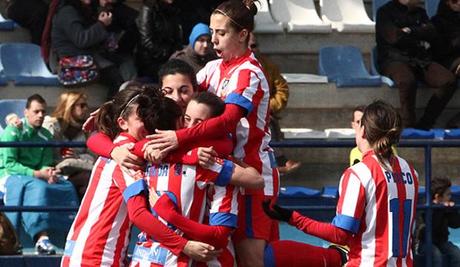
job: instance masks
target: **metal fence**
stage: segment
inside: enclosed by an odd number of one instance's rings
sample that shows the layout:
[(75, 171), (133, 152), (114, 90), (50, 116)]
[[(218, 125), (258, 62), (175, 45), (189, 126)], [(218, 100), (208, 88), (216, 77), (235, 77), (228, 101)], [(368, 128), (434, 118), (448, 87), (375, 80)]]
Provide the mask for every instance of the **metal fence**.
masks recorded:
[[(431, 222), (433, 206), (431, 202), (430, 189), (432, 170), (432, 148), (439, 147), (460, 147), (460, 140), (441, 140), (437, 139), (415, 140), (403, 139), (398, 145), (398, 147), (409, 147), (424, 148), (425, 186), (426, 190), (425, 205), (418, 205), (417, 208), (426, 210), (425, 215), (426, 228), (425, 239), (427, 243), (426, 255), (426, 267), (432, 267), (431, 259), (432, 253), (432, 220)], [(356, 146), (355, 141), (350, 139), (344, 140), (301, 139), (292, 140), (292, 139), (279, 142), (271, 142), (271, 147), (302, 148), (351, 148)], [(0, 142), (0, 147), (84, 147), (87, 145), (83, 142), (66, 142), (52, 141), (50, 142)], [(37, 211), (77, 211), (78, 208), (61, 206), (46, 207), (40, 206), (0, 206), (0, 211), (28, 211), (32, 212)], [(297, 206), (292, 208), (298, 208), (304, 210), (328, 210), (335, 209), (335, 206)]]

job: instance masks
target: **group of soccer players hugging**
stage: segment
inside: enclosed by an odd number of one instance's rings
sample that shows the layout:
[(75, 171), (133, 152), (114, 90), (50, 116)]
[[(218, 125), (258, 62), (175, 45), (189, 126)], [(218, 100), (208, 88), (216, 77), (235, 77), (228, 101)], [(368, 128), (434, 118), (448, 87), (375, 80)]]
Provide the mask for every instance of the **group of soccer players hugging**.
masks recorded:
[[(392, 146), (398, 142), (401, 131), (401, 119), (393, 107), (381, 101), (375, 101), (366, 107), (356, 132), (357, 147), (362, 154), (362, 161), (347, 169), (340, 180), (339, 190), (340, 194), (335, 217), (331, 223), (319, 222), (276, 204), (279, 185), (278, 173), (272, 164), (273, 158), (268, 127), (269, 88), (262, 67), (248, 48), (248, 38), (254, 27), (254, 16), (258, 11), (252, 0), (237, 1), (231, 0), (220, 4), (211, 15), (210, 24), (213, 45), (219, 59), (210, 62), (197, 74), (183, 61), (171, 60), (160, 69), (160, 89), (132, 82), (114, 96), (113, 100), (106, 102), (92, 118), (97, 131), (88, 141), (88, 147), (100, 156), (94, 166), (89, 184), (77, 215), (68, 234), (61, 266), (123, 266), (127, 264), (127, 250), (132, 224), (141, 230), (129, 264), (133, 266), (258, 266), (380, 266), (412, 266), (411, 237), (417, 200), (418, 184), (417, 174), (410, 164), (393, 153)], [(324, 248), (293, 241), (279, 240), (278, 221), (284, 221), (305, 232), (333, 243), (330, 247)], [(184, 105), (164, 96), (164, 89), (187, 95)], [(134, 155), (146, 161), (138, 162), (124, 160)], [(408, 179), (395, 179), (403, 175)]]

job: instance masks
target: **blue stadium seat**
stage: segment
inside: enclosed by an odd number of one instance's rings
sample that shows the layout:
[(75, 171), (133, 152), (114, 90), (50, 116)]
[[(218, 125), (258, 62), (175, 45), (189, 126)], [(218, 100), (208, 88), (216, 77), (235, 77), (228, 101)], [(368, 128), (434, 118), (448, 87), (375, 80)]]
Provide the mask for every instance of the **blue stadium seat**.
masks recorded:
[(444, 133), (444, 139), (460, 139), (460, 129), (446, 129)]
[(421, 196), (425, 196), (426, 192), (426, 190), (425, 186), (419, 186), (418, 193), (419, 197)]
[(10, 80), (14, 80), (16, 85), (41, 85), (58, 86), (59, 84), (57, 76), (52, 74), (47, 68), (40, 54), (40, 47), (34, 44), (26, 43), (8, 43), (0, 45), (0, 59), (4, 69), (5, 76)]
[(338, 187), (336, 186), (325, 186), (323, 187), (322, 196), (324, 198), (338, 198)]
[(4, 69), (2, 64), (1, 63), (1, 59), (0, 61), (0, 85), (5, 85), (7, 84), (7, 80), (4, 74)]
[(3, 130), (6, 126), (5, 117), (10, 113), (16, 113), (19, 117), (23, 117), (24, 111), (26, 104), (26, 100), (24, 99), (4, 99), (0, 100), (0, 125)]
[(444, 139), (445, 135), (445, 129), (443, 128), (434, 128), (430, 130), (434, 132), (434, 138), (437, 139)]
[(402, 132), (401, 136), (402, 138), (411, 139), (431, 139), (435, 138), (435, 131), (431, 130), (427, 131), (425, 130), (421, 130), (413, 128), (405, 128)]
[(381, 76), (374, 76), (370, 75), (365, 66), (363, 60), (360, 50), (358, 48), (351, 46), (330, 46), (328, 47), (321, 47), (319, 54), (319, 73), (328, 77), (328, 80), (336, 82), (337, 87), (354, 87), (358, 86), (371, 87), (376, 87), (381, 85)]
[(374, 47), (371, 51), (371, 56), (370, 63), (371, 67), (370, 71), (371, 75), (380, 75), (381, 77), (381, 81), (386, 84), (390, 87), (394, 87), (394, 81), (389, 78), (389, 77), (381, 75), (379, 69), (377, 61), (378, 56), (376, 47)]
[(437, 12), (438, 7), (440, 0), (425, 0), (425, 7), (427, 14), (430, 18), (436, 14)]
[(3, 31), (10, 31), (14, 29), (14, 21), (7, 19), (5, 19), (0, 13), (0, 30)]
[(318, 190), (305, 187), (295, 186), (289, 186), (285, 187), (281, 187), (279, 196), (282, 197), (296, 198), (300, 198), (319, 197), (322, 193)]
[(386, 4), (386, 3), (392, 1), (390, 0), (374, 0), (372, 1), (373, 15), (373, 20), (376, 21), (377, 12), (380, 7)]

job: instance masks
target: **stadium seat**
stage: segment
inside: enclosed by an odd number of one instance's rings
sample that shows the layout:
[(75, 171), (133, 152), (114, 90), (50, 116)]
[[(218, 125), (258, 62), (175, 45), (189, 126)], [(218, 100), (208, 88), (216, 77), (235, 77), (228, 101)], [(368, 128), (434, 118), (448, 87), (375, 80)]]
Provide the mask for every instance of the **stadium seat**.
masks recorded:
[(444, 139), (460, 139), (460, 129), (446, 129), (444, 133)]
[(363, 60), (360, 50), (358, 48), (351, 46), (331, 46), (320, 48), (319, 55), (319, 73), (328, 77), (329, 81), (332, 81), (336, 83), (337, 87), (354, 87), (358, 86), (371, 87), (377, 87), (381, 85), (381, 77), (370, 75), (365, 66)]
[(375, 32), (375, 23), (369, 19), (364, 6), (363, 0), (320, 0), (320, 4), (322, 17), (322, 20), (327, 23), (331, 23), (333, 28), (340, 32), (362, 32), (371, 33)]
[(338, 187), (336, 186), (324, 186), (323, 188), (322, 195), (323, 199), (324, 197), (329, 198), (338, 198)]
[(381, 75), (379, 71), (378, 62), (377, 52), (377, 48), (375, 46), (371, 51), (370, 65), (371, 65), (370, 71), (371, 75), (377, 75), (381, 76), (381, 79), (382, 83), (386, 84), (390, 87), (394, 87), (394, 81), (389, 78), (389, 77)]
[(323, 22), (319, 17), (315, 8), (314, 0), (276, 0), (271, 4), (271, 8), (273, 16), (276, 20), (282, 22), (286, 27), (288, 32), (307, 32), (328, 33), (332, 31), (331, 24)]
[(427, 131), (413, 128), (404, 128), (401, 135), (402, 138), (411, 139), (431, 139), (435, 138), (435, 131), (431, 130)]
[(326, 76), (316, 75), (317, 74), (301, 73), (282, 73), (283, 78), (290, 84), (297, 83), (306, 83), (323, 84), (327, 84), (328, 80)]
[(317, 197), (321, 196), (321, 192), (318, 190), (310, 188), (298, 186), (288, 186), (286, 187), (281, 187), (279, 197), (298, 198), (302, 198)]
[(392, 1), (390, 0), (373, 0), (372, 3), (373, 13), (373, 17), (374, 23), (376, 20), (377, 12), (380, 7), (386, 4), (386, 3)]
[(4, 75), (4, 69), (2, 63), (1, 65), (1, 60), (0, 63), (0, 85), (5, 85), (7, 84), (7, 80), (5, 76)]
[(444, 139), (445, 135), (445, 129), (443, 128), (434, 128), (430, 130), (433, 131), (434, 135), (434, 138), (437, 139)]
[(0, 13), (0, 30), (3, 31), (12, 31), (14, 28), (14, 21), (7, 19), (5, 19)]
[(315, 130), (308, 128), (283, 128), (280, 130), (284, 133), (284, 138), (289, 139), (324, 139), (328, 137), (324, 131)]
[(26, 100), (24, 99), (4, 99), (0, 100), (0, 125), (3, 130), (6, 126), (5, 117), (10, 113), (16, 113), (19, 117), (23, 117), (24, 111), (26, 104)]
[(329, 128), (324, 130), (328, 138), (331, 139), (354, 139), (355, 137), (355, 133), (354, 129), (350, 128)]
[(440, 0), (425, 0), (425, 7), (427, 14), (430, 18), (434, 16), (437, 12), (438, 7)]
[(258, 11), (255, 17), (255, 27), (254, 32), (257, 33), (281, 33), (284, 31), (283, 28), (282, 23), (278, 22), (275, 21), (272, 16), (270, 12), (269, 4), (268, 4), (267, 0), (260, 0), (260, 1), (256, 3), (258, 10)]
[(8, 43), (0, 45), (0, 61), (3, 66), (5, 75), (7, 79), (15, 81), (15, 85), (39, 85), (58, 86), (59, 84), (57, 76), (50, 73), (43, 60), (40, 53), (40, 47), (34, 44), (26, 43)]

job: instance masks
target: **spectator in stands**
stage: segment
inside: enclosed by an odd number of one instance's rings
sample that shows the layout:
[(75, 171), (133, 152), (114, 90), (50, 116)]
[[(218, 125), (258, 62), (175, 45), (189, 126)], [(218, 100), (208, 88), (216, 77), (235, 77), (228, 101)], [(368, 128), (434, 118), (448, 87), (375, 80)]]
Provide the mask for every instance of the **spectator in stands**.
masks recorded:
[[(270, 88), (270, 127), (272, 140), (277, 141), (282, 141), (284, 138), (280, 125), (280, 112), (286, 107), (289, 95), (289, 90), (287, 82), (282, 76), (277, 65), (273, 63), (270, 59), (261, 53), (258, 48), (258, 44), (255, 35), (251, 33), (248, 45), (263, 68)], [(299, 168), (301, 164), (300, 162), (288, 159), (284, 155), (280, 149), (275, 149), (275, 155), (278, 166), (278, 169), (281, 174), (286, 174)]]
[(189, 37), (189, 44), (183, 49), (174, 53), (171, 57), (171, 59), (174, 58), (180, 59), (186, 62), (193, 68), (196, 73), (204, 67), (206, 63), (212, 60), (217, 59), (217, 56), (212, 48), (210, 31), (208, 25), (201, 23), (197, 23), (194, 27)]
[(183, 31), (183, 36), (184, 42), (191, 33), (194, 26), (198, 23), (204, 23), (209, 25), (211, 13), (216, 7), (225, 0), (202, 0), (198, 1), (190, 0), (183, 0), (181, 1), (176, 1), (175, 4), (179, 10), (179, 22)]
[[(452, 207), (456, 204), (451, 201), (451, 181), (445, 177), (434, 177), (431, 182), (431, 193), (432, 201), (434, 205), (442, 205), (446, 207), (433, 209), (432, 218), (432, 266), (460, 266), (460, 249), (449, 240), (449, 232), (448, 228), (460, 228), (460, 214), (457, 209)], [(424, 254), (426, 250), (425, 243), (425, 226), (424, 222), (425, 214), (423, 213), (418, 217), (417, 224), (418, 246), (417, 253)], [(442, 264), (443, 255), (447, 256), (449, 264)]]
[[(441, 41), (435, 51), (438, 62), (442, 64), (458, 77), (460, 77), (460, 5), (460, 1), (450, 0), (443, 0), (439, 2), (437, 13), (432, 19), (432, 21), (440, 35)], [(447, 122), (446, 128), (460, 128), (460, 112)]]
[[(40, 206), (67, 205), (71, 202), (75, 207), (78, 201), (74, 188), (70, 182), (60, 179), (57, 170), (53, 167), (53, 153), (51, 148), (35, 147), (8, 147), (1, 148), (0, 177), (2, 191), (5, 192), (5, 205), (14, 206)], [(46, 102), (40, 95), (34, 94), (27, 99), (22, 130), (14, 126), (8, 125), (1, 136), (1, 141), (18, 142), (28, 141), (43, 142), (53, 140), (50, 132), (42, 127), (46, 109)], [(21, 212), (22, 224), (25, 230), (33, 239), (36, 243), (35, 247), (38, 254), (55, 254), (55, 248), (49, 240), (48, 231), (58, 229), (67, 231), (71, 221), (60, 213), (54, 219), (49, 212)], [(14, 225), (18, 228), (20, 219), (16, 213), (6, 213)]]
[[(361, 105), (354, 108), (352, 113), (352, 117), (351, 126), (354, 129), (355, 133), (356, 133), (360, 126), (361, 120), (365, 107), (364, 105)], [(357, 146), (350, 151), (350, 157), (349, 155), (350, 161), (350, 166), (352, 166), (358, 163), (362, 160), (362, 154), (359, 150)]]
[(13, 20), (21, 26), (29, 30), (31, 37), (31, 42), (40, 46), (42, 33), (44, 29), (47, 17), (48, 9), (51, 0), (4, 0), (6, 3), (6, 17)]
[[(392, 0), (380, 8), (377, 13), (376, 26), (376, 35), (378, 54), (378, 63), (382, 73), (395, 81), (400, 93), (400, 110), (404, 126), (430, 130), (433, 126), (452, 96), (456, 87), (454, 75), (448, 69), (433, 61), (432, 52), (432, 47), (435, 43), (437, 36), (435, 28), (429, 20), (425, 10), (418, 6), (418, 0)], [(416, 123), (415, 105), (418, 80), (423, 80), (427, 85), (436, 89), (429, 101), (421, 118)]]
[[(139, 12), (125, 4), (125, 0), (99, 0), (92, 2), (93, 7), (97, 12), (106, 11), (112, 13), (112, 22), (107, 28), (108, 32), (115, 33), (118, 40), (118, 48), (116, 51), (123, 54), (129, 54), (131, 55), (139, 39), (139, 33), (137, 29), (136, 20), (139, 14)], [(133, 77), (124, 77), (127, 79)]]
[[(363, 114), (364, 110), (367, 107), (364, 105), (354, 107), (352, 120), (351, 123), (351, 127), (355, 130), (355, 134), (359, 128)], [(352, 166), (362, 161), (362, 153), (358, 148), (357, 146), (351, 150), (349, 158), (350, 158), (350, 166)], [(398, 155), (397, 152), (395, 144), (394, 146), (393, 144), (392, 149), (394, 155)]]
[(139, 71), (139, 75), (147, 78), (153, 82), (158, 82), (157, 73), (161, 65), (164, 64), (175, 51), (182, 49), (182, 35), (181, 28), (178, 21), (178, 11), (173, 4), (174, 0), (144, 0), (140, 12), (137, 22), (138, 29), (140, 33), (140, 41), (138, 45), (136, 57), (137, 67)]
[(453, 0), (441, 0), (438, 7), (437, 14), (431, 19), (439, 34), (439, 38), (443, 41), (438, 44), (443, 45), (434, 51), (438, 61), (451, 71), (457, 76), (460, 76), (460, 2)]
[[(61, 93), (59, 101), (51, 117), (45, 116), (43, 127), (49, 130), (53, 136), (55, 140), (62, 141), (71, 141), (86, 142), (88, 136), (82, 129), (82, 125), (88, 117), (88, 110), (87, 95), (82, 92), (72, 91)], [(93, 165), (95, 161), (95, 157), (91, 154), (87, 148), (73, 148), (63, 147), (57, 149), (57, 158), (59, 163), (55, 166), (62, 174), (68, 176), (68, 180), (74, 185), (81, 200), (86, 191)]]
[(119, 69), (118, 62), (114, 62), (112, 57), (107, 56), (107, 51), (113, 51), (116, 47), (116, 43), (114, 44), (113, 39), (109, 39), (110, 34), (107, 28), (112, 24), (112, 13), (104, 10), (98, 13), (94, 12), (91, 6), (91, 0), (64, 0), (58, 9), (52, 20), (51, 43), (52, 50), (56, 53), (59, 60), (77, 66), (81, 59), (77, 56), (91, 56), (96, 64), (101, 78), (102, 82), (109, 86), (108, 98), (113, 95), (124, 81)]

